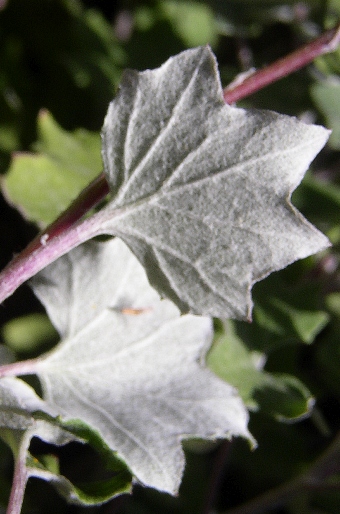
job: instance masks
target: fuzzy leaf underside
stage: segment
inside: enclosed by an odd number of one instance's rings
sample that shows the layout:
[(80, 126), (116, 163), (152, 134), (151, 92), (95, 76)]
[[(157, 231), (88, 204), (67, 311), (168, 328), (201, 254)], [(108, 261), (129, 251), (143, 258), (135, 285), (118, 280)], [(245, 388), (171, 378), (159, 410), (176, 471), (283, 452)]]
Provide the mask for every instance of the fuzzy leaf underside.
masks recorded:
[[(15, 459), (23, 458), (23, 464), (27, 470), (27, 476), (40, 478), (51, 483), (68, 502), (80, 505), (97, 505), (131, 489), (131, 475), (125, 465), (113, 453), (108, 450), (98, 436), (89, 427), (76, 424), (62, 425), (53, 408), (36, 395), (35, 391), (27, 384), (20, 379), (9, 377), (0, 378), (0, 437), (9, 444), (14, 454)], [(48, 443), (59, 446), (72, 442), (88, 443), (103, 455), (104, 462), (114, 473), (112, 477), (97, 483), (88, 483), (79, 488), (58, 472), (58, 464), (56, 459), (56, 469), (51, 470), (30, 454), (29, 450), (30, 442), (33, 437), (37, 437)]]
[(109, 107), (102, 132), (104, 169), (113, 197), (103, 212), (102, 231), (120, 236), (133, 251), (145, 268), (150, 282), (162, 294), (174, 301), (183, 312), (222, 317), (250, 318), (252, 305), (250, 290), (255, 282), (299, 259), (315, 253), (329, 245), (327, 238), (311, 225), (290, 203), (290, 195), (300, 182), (311, 161), (324, 145), (330, 133), (323, 127), (305, 124), (294, 118), (267, 111), (245, 110), (224, 104), (215, 58), (207, 46), (186, 51), (170, 59), (159, 69), (140, 72), (128, 71), (124, 74), (119, 92)]
[(61, 334), (63, 341), (37, 365), (37, 373), (42, 383), (45, 400), (66, 419), (77, 417), (97, 430), (106, 443), (122, 457), (138, 480), (144, 484), (171, 493), (177, 493), (184, 467), (184, 458), (181, 439), (198, 437), (210, 439), (225, 438), (239, 435), (250, 438), (247, 428), (247, 411), (234, 389), (207, 370), (203, 362), (212, 337), (211, 319), (189, 315), (181, 316), (177, 307), (168, 300), (161, 300), (155, 290), (149, 285), (143, 268), (125, 244), (119, 238), (103, 243), (88, 243), (74, 250), (51, 265), (33, 280), (34, 291), (46, 307), (52, 321)]
[(6, 377), (0, 379), (0, 428), (18, 430), (25, 430), (31, 427), (35, 422), (35, 413), (42, 412), (49, 416), (57, 414), (40, 398), (36, 394), (33, 389), (20, 379)]

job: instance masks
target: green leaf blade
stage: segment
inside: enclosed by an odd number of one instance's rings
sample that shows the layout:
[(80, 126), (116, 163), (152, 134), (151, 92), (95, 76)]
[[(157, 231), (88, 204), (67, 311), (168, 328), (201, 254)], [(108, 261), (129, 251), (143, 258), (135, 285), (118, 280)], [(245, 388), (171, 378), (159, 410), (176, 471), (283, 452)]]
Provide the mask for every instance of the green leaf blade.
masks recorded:
[[(62, 129), (47, 111), (42, 111), (38, 119), (39, 139), (35, 146), (38, 153), (18, 153), (14, 155), (10, 168), (3, 182), (3, 190), (9, 202), (15, 205), (26, 218), (41, 225), (47, 225), (66, 209), (88, 183), (100, 173), (102, 167), (100, 155), (100, 139), (99, 134), (81, 130), (70, 133)], [(32, 196), (32, 186), (35, 190)]]
[(295, 421), (310, 415), (314, 404), (314, 398), (306, 387), (295, 377), (287, 374), (271, 373), (263, 369), (266, 360), (266, 356), (257, 352), (249, 350), (244, 342), (237, 333), (234, 322), (229, 321), (224, 331), (217, 334), (207, 358), (208, 366), (222, 379), (235, 386), (248, 408), (265, 413), (281, 421)]

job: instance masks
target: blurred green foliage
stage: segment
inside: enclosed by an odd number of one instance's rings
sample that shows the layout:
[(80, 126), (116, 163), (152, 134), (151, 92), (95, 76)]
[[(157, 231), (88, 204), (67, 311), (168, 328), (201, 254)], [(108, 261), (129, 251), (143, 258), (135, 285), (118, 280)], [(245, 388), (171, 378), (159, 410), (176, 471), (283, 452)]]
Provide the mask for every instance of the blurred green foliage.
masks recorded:
[(54, 328), (45, 314), (39, 313), (33, 313), (10, 320), (2, 326), (2, 339), (7, 346), (9, 348), (15, 352), (21, 353), (30, 353), (34, 351), (42, 345), (47, 343), (51, 340), (55, 342), (58, 341), (58, 337)]
[[(0, 256), (3, 263), (22, 247), (35, 229), (28, 222), (41, 226), (52, 221), (101, 169), (99, 133), (108, 104), (117, 89), (122, 70), (126, 67), (142, 69), (158, 66), (170, 56), (188, 47), (209, 43), (216, 52), (224, 85), (251, 66), (262, 67), (296, 48), (340, 19), (340, 0), (207, 0), (125, 0), (109, 2), (98, 0), (7, 0), (0, 3), (0, 166), (3, 193), (25, 218), (18, 217), (3, 199), (0, 204)], [(325, 253), (298, 263), (254, 286), (253, 324), (216, 321), (216, 338), (207, 359), (211, 369), (236, 387), (251, 410), (250, 430), (258, 442), (258, 449), (252, 452), (242, 440), (204, 448), (200, 444), (188, 446), (186, 471), (178, 499), (136, 485), (133, 496), (124, 495), (100, 507), (70, 507), (46, 483), (34, 480), (28, 484), (23, 512), (153, 514), (195, 514), (207, 511), (207, 503), (222, 513), (290, 480), (314, 464), (340, 430), (340, 284), (339, 261), (340, 227), (340, 50), (319, 58), (314, 64), (243, 100), (240, 105), (258, 108), (267, 108), (326, 124), (333, 132), (328, 146), (318, 158), (294, 196), (294, 203), (312, 222), (329, 235), (334, 246)], [(55, 341), (56, 335), (36, 301), (22, 289), (3, 307), (0, 356), (3, 363), (15, 358), (15, 354), (29, 358)], [(339, 513), (340, 503), (339, 458), (328, 466), (333, 488), (321, 483), (271, 510), (281, 514)], [(44, 459), (46, 466), (57, 464), (65, 476), (82, 480), (82, 470), (93, 463), (93, 455), (71, 445), (63, 449), (51, 448), (34, 440), (33, 455), (54, 454), (58, 460)], [(7, 447), (0, 442), (0, 510), (8, 501), (11, 472), (11, 457)]]
[[(101, 143), (99, 133), (90, 132), (85, 129), (78, 129), (70, 134), (61, 128), (47, 111), (40, 111), (37, 121), (38, 141), (33, 147), (37, 153), (17, 153), (13, 156), (10, 168), (4, 178), (3, 191), (9, 201), (18, 207), (26, 218), (40, 225), (47, 225), (57, 218), (89, 183), (93, 179), (102, 171), (101, 151)], [(32, 183), (35, 187), (35, 194), (32, 195)]]

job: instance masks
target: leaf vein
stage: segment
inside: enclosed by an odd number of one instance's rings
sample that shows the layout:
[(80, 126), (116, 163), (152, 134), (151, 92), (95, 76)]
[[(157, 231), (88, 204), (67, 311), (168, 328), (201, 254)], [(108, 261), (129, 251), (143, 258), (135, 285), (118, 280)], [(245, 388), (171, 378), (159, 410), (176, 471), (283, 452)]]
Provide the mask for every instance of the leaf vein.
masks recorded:
[[(171, 480), (171, 478), (166, 472), (166, 470), (156, 455), (138, 438), (134, 434), (119, 423), (113, 416), (108, 413), (105, 409), (101, 408), (97, 402), (93, 402), (88, 399), (86, 399), (78, 393), (77, 389), (75, 389), (72, 384), (64, 377), (63, 378), (64, 384), (77, 399), (79, 403), (84, 405), (86, 409), (87, 408), (93, 409), (93, 410), (101, 415), (127, 438), (136, 445), (154, 462), (161, 472), (166, 478)], [(112, 448), (113, 450), (117, 450), (117, 448)], [(94, 427), (101, 431), (100, 428)], [(86, 415), (84, 420), (86, 423)], [(119, 448), (117, 452), (120, 452)], [(123, 454), (122, 456), (126, 458)]]
[[(186, 99), (190, 87), (197, 77), (200, 65), (204, 57), (204, 54), (187, 84), (180, 95), (172, 109), (172, 113), (167, 121), (146, 150), (146, 152), (141, 156), (139, 161), (133, 169), (131, 169), (129, 177), (122, 186), (115, 200), (115, 203), (119, 204), (126, 192), (130, 189), (133, 182), (139, 178), (139, 175), (143, 173), (146, 164), (148, 160), (158, 148), (164, 138), (173, 125), (177, 120), (177, 116), (178, 110), (181, 115), (181, 105)], [(126, 155), (127, 141), (126, 137), (124, 147), (125, 148), (124, 155)], [(134, 109), (130, 118), (130, 120), (135, 117), (133, 115), (136, 109)], [(126, 174), (126, 170), (124, 170), (124, 175)]]

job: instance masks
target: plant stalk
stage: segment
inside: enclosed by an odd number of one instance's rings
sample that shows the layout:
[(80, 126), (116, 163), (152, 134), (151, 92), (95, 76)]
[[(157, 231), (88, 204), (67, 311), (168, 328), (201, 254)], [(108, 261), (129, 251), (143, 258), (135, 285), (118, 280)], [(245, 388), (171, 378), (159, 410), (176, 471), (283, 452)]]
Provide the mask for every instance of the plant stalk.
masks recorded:
[(101, 173), (87, 186), (64, 212), (51, 224), (42, 232), (36, 236), (22, 252), (11, 261), (13, 262), (16, 260), (31, 254), (40, 247), (45, 246), (53, 239), (69, 229), (72, 226), (80, 220), (84, 215), (102, 201), (109, 192), (109, 187), (105, 177), (104, 173)]
[(45, 231), (40, 237), (40, 245), (35, 239), (31, 244), (34, 250), (28, 247), (8, 264), (0, 274), (0, 303), (14, 293), (17, 288), (44, 268), (66, 253), (88, 240), (103, 233), (100, 228), (101, 224), (101, 210), (99, 212), (84, 220), (71, 226), (50, 238), (49, 232)]
[(12, 363), (6, 364), (0, 366), (0, 378), (11, 376), (31, 375), (37, 373), (37, 365), (39, 361), (39, 357), (38, 359), (29, 359), (22, 361), (16, 361)]
[(239, 81), (237, 79), (224, 89), (224, 99), (226, 103), (230, 104), (238, 101), (254, 93), (311, 63), (315, 58), (327, 53), (335, 51), (340, 42), (340, 23), (337, 26), (325, 32), (318, 38), (308, 43), (295, 51), (260, 70), (258, 70), (247, 76), (243, 80)]
[[(109, 188), (103, 172), (90, 184), (61, 216), (39, 235), (19, 254), (8, 264), (0, 274), (0, 304), (8, 297), (24, 282), (46, 266), (78, 245), (99, 233), (91, 232), (91, 218), (80, 221), (84, 214), (104, 199), (109, 192)], [(287, 75), (305, 66), (318, 56), (335, 50), (340, 42), (340, 24), (327, 31), (315, 40), (261, 70), (255, 72), (242, 81), (234, 81), (224, 91), (224, 101), (229, 104), (240, 100)]]
[(11, 491), (8, 505), (7, 509), (6, 514), (20, 514), (22, 507), (27, 481), (29, 477), (29, 473), (26, 464), (26, 459), (27, 447), (29, 443), (24, 436), (24, 439), (20, 447), (19, 454), (15, 457), (15, 462), (13, 478)]

